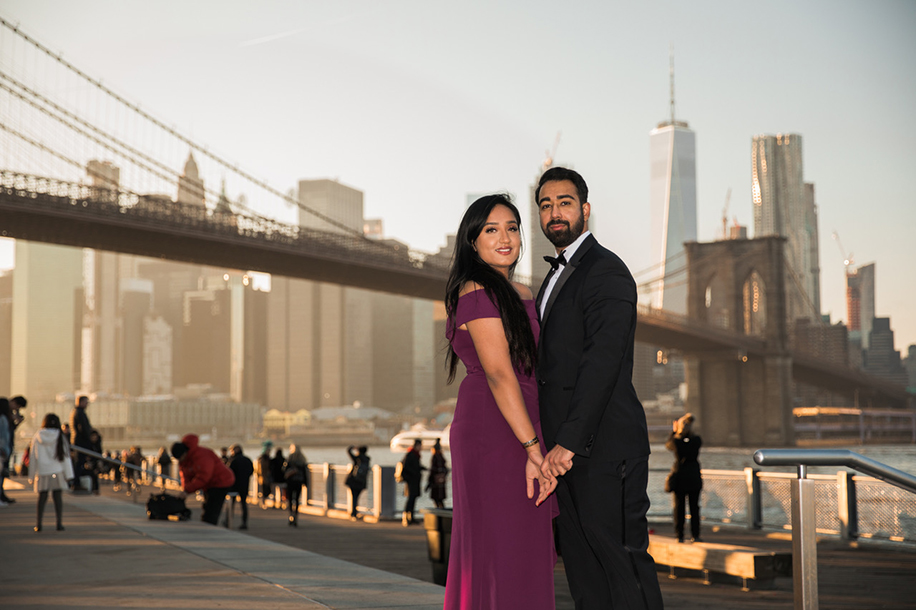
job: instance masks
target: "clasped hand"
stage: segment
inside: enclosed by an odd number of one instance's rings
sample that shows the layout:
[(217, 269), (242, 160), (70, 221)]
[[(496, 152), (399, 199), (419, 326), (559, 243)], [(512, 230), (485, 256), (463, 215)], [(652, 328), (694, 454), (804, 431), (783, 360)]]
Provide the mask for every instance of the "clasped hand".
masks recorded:
[(539, 490), (538, 497), (536, 501), (537, 506), (543, 503), (556, 488), (557, 482), (556, 477), (549, 477), (542, 474), (541, 465), (544, 459), (539, 450), (528, 451), (528, 458), (526, 462), (526, 474), (527, 496), (530, 499), (534, 497), (534, 481), (537, 480), (539, 484)]
[(573, 466), (573, 462), (574, 452), (567, 449), (557, 444), (550, 450), (544, 458), (540, 466), (541, 476), (555, 478), (566, 474)]

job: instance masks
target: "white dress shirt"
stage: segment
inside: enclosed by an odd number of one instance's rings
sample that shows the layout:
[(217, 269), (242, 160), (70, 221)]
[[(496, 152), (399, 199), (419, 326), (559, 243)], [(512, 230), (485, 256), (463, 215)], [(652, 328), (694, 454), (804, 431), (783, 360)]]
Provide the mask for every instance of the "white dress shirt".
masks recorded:
[[(561, 266), (564, 268), (558, 268), (551, 277), (544, 292), (540, 306), (540, 318), (543, 319), (546, 306), (549, 300), (550, 295), (555, 285), (566, 266)], [(571, 244), (561, 251), (568, 264), (583, 241), (590, 235), (590, 231), (586, 230)]]

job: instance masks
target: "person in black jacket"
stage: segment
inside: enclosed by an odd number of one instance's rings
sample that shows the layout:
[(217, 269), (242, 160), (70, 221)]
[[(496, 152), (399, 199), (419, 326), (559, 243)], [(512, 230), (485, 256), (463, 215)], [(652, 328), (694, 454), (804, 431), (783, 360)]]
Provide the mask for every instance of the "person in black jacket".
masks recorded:
[(440, 441), (438, 439), (432, 449), (432, 455), (426, 490), (430, 492), (430, 497), (434, 502), (437, 508), (444, 508), (444, 500), (446, 499), (447, 487), (447, 482), (449, 470), (447, 466)]
[(572, 596), (579, 608), (635, 608), (657, 610), (664, 607), (653, 558), (648, 554), (648, 461), (650, 450), (645, 413), (632, 384), (637, 307), (637, 287), (623, 259), (598, 243), (587, 227), (591, 211), (586, 182), (576, 171), (554, 166), (542, 174), (535, 194), (542, 231), (555, 247), (557, 257), (546, 257), (552, 268), (536, 298), (541, 330), (536, 370), (541, 423), (547, 454), (540, 467), (544, 478), (558, 478), (557, 495), (560, 510), (557, 525), (559, 543)]
[(242, 447), (238, 444), (234, 444), (230, 449), (230, 456), (227, 465), (235, 476), (235, 482), (229, 490), (238, 493), (238, 497), (233, 498), (233, 504), (230, 510), (234, 510), (234, 503), (240, 500), (242, 521), (239, 529), (244, 530), (248, 529), (247, 523), (248, 519), (248, 505), (247, 501), (250, 485), (250, 479), (253, 474), (254, 470), (252, 461), (242, 453)]
[(668, 491), (673, 493), (674, 526), (678, 542), (684, 542), (685, 514), (685, 499), (689, 501), (690, 511), (691, 534), (694, 542), (700, 542), (700, 515), (699, 498), (702, 486), (701, 468), (697, 458), (702, 444), (702, 438), (692, 433), (692, 426), (695, 419), (692, 414), (688, 413), (673, 422), (673, 430), (666, 443), (666, 448), (675, 453), (675, 459), (669, 479)]
[(351, 520), (355, 520), (359, 517), (357, 507), (360, 494), (366, 489), (371, 460), (367, 453), (367, 446), (361, 446), (357, 449), (356, 447), (351, 445), (347, 449), (348, 454), (353, 462), (351, 470), (346, 479), (346, 485), (350, 490), (352, 498)]
[(427, 469), (421, 463), (420, 452), (422, 448), (422, 440), (416, 439), (412, 448), (403, 459), (402, 478), (407, 487), (406, 491), (408, 498), (402, 516), (402, 525), (406, 527), (411, 524), (421, 522), (414, 517), (415, 503), (421, 492), (421, 487), (422, 471)]
[[(70, 415), (70, 447), (79, 447), (91, 450), (91, 443), (90, 434), (93, 429), (86, 411), (89, 404), (88, 396), (81, 395), (76, 398), (75, 405)], [(81, 483), (81, 477), (86, 474), (84, 466), (85, 456), (75, 450), (71, 450), (71, 455), (74, 465), (74, 480), (73, 491), (88, 493)]]
[(283, 508), (283, 504), (286, 494), (285, 468), (286, 460), (283, 454), (282, 448), (276, 448), (273, 458), (270, 461), (270, 469), (273, 492), (273, 508), (278, 509)]

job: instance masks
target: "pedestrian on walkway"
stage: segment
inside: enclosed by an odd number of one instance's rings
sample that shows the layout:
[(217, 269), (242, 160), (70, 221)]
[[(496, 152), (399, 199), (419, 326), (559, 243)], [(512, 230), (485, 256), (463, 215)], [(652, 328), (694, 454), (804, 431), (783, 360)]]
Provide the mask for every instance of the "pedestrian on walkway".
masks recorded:
[[(91, 482), (91, 491), (96, 495), (100, 495), (99, 480), (99, 476), (102, 469), (101, 464), (101, 460), (92, 455), (83, 455), (84, 461), (83, 463), (85, 475), (89, 477)], [(90, 432), (90, 450), (100, 455), (102, 454), (102, 440), (98, 431), (94, 429)]]
[(353, 462), (352, 466), (345, 483), (350, 490), (352, 499), (351, 520), (355, 520), (359, 517), (357, 508), (360, 494), (366, 489), (371, 460), (367, 453), (367, 446), (363, 445), (357, 449), (352, 445), (347, 448), (348, 454)]
[[(15, 446), (16, 430), (25, 418), (20, 411), (27, 406), (27, 400), (22, 396), (16, 396), (10, 399), (10, 407), (12, 414), (11, 420), (10, 441), (9, 451), (5, 461), (2, 465), (4, 478), (10, 476), (11, 470), (11, 466), (15, 452)], [(0, 503), (12, 504), (16, 500), (6, 495), (2, 488), (2, 484), (0, 484)], [(22, 462), (25, 463), (25, 455)]]
[(248, 529), (248, 507), (247, 498), (249, 494), (250, 480), (253, 473), (253, 465), (251, 460), (243, 454), (242, 447), (238, 444), (234, 444), (230, 449), (230, 457), (227, 466), (233, 473), (235, 477), (235, 482), (231, 489), (238, 494), (229, 510), (234, 510), (234, 503), (236, 500), (240, 501), (241, 507), (242, 522), (239, 529), (244, 530)]
[(283, 476), (287, 487), (287, 496), (289, 515), (289, 526), (298, 527), (298, 512), (302, 489), (302, 485), (308, 485), (308, 464), (305, 456), (298, 445), (292, 444), (289, 449), (290, 453), (284, 464)]
[(173, 444), (171, 450), (172, 455), (178, 460), (181, 477), (182, 493), (178, 494), (182, 498), (201, 490), (204, 496), (202, 521), (217, 525), (222, 507), (228, 492), (235, 482), (234, 474), (221, 460), (215, 452), (207, 448), (199, 446), (199, 437), (193, 433), (183, 437), (181, 442)]
[(270, 461), (270, 474), (272, 482), (273, 494), (273, 508), (278, 509), (283, 508), (283, 500), (286, 494), (287, 487), (284, 475), (286, 460), (283, 454), (282, 448), (278, 447)]
[[(0, 397), (0, 494), (3, 494), (3, 486), (7, 463), (12, 453), (13, 433), (13, 414), (9, 400), (4, 397)], [(0, 498), (0, 507), (4, 507), (9, 504)]]
[[(86, 412), (89, 402), (88, 396), (81, 395), (76, 398), (75, 405), (70, 415), (69, 439), (72, 447), (91, 449), (90, 434), (93, 428)], [(71, 456), (73, 461), (75, 474), (73, 486), (73, 492), (87, 493), (90, 491), (83, 486), (81, 478), (85, 473), (84, 463), (85, 455), (73, 449)]]
[(416, 439), (412, 448), (406, 455), (402, 461), (402, 478), (406, 485), (406, 493), (408, 497), (402, 516), (402, 525), (406, 527), (408, 525), (421, 522), (414, 515), (416, 499), (421, 495), (421, 487), (422, 471), (427, 469), (421, 463), (422, 440)]
[(432, 449), (432, 454), (431, 461), (426, 489), (437, 508), (444, 508), (444, 501), (447, 495), (446, 490), (449, 470), (447, 466), (440, 441), (437, 439), (435, 444)]
[(42, 520), (49, 492), (51, 492), (56, 514), (56, 527), (58, 531), (64, 530), (62, 523), (62, 491), (68, 487), (68, 481), (74, 478), (74, 473), (70, 455), (69, 443), (62, 433), (60, 419), (56, 414), (48, 413), (43, 420), (42, 427), (33, 437), (30, 447), (30, 483), (34, 482), (34, 489), (38, 494), (36, 526), (33, 531), (38, 532), (42, 531)]
[(271, 462), (270, 451), (272, 447), (272, 442), (268, 440), (262, 443), (262, 451), (257, 460), (258, 490), (258, 501), (259, 505), (262, 509), (266, 509), (266, 498), (271, 495), (272, 489), (272, 485), (271, 470), (270, 466)]
[(160, 447), (157, 458), (158, 471), (159, 477), (159, 484), (164, 488), (166, 484), (166, 477), (171, 477), (171, 469), (172, 459), (165, 447)]
[(689, 502), (691, 533), (694, 542), (700, 542), (700, 512), (699, 499), (702, 488), (701, 470), (698, 458), (703, 438), (693, 433), (692, 428), (695, 419), (692, 414), (688, 413), (673, 422), (673, 429), (666, 443), (666, 448), (674, 453), (675, 461), (666, 481), (666, 491), (673, 493), (673, 514), (675, 532), (679, 543), (684, 541), (685, 517), (685, 500)]

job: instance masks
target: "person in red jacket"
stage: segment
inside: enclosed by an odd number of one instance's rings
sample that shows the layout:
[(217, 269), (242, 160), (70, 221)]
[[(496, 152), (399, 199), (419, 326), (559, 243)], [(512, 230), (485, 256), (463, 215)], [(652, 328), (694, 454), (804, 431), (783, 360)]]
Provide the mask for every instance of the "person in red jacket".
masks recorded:
[(235, 476), (215, 452), (199, 445), (198, 435), (188, 434), (179, 442), (172, 445), (171, 452), (173, 456), (179, 463), (182, 491), (180, 495), (183, 499), (199, 490), (204, 494), (202, 521), (216, 525), (226, 496), (235, 481)]

